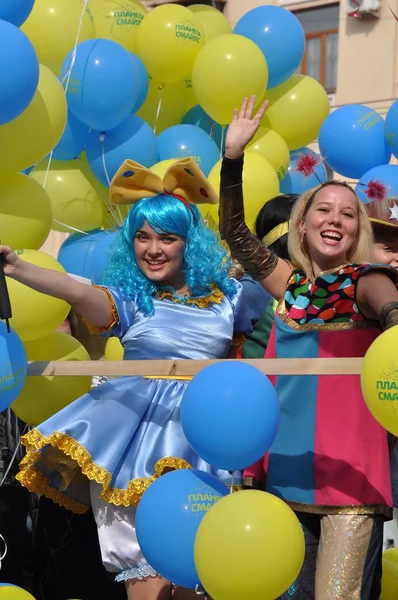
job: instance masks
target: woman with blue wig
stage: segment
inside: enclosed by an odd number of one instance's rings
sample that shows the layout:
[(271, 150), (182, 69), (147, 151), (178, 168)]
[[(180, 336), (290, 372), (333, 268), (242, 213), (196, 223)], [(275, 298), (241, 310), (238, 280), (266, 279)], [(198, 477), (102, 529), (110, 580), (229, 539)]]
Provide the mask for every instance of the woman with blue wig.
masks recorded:
[[(41, 292), (67, 301), (94, 329), (121, 338), (125, 360), (154, 359), (214, 359), (226, 357), (236, 331), (250, 330), (239, 283), (228, 278), (229, 262), (215, 235), (205, 226), (195, 203), (217, 203), (217, 196), (193, 160), (185, 159), (171, 166), (163, 179), (132, 161), (123, 164), (112, 181), (110, 195), (112, 204), (133, 204), (110, 257), (109, 266), (103, 286), (88, 286), (60, 273), (46, 270), (22, 261), (9, 247), (1, 246), (6, 275)], [(92, 390), (24, 436), (23, 442), (27, 450), (17, 479), (30, 490), (44, 495), (74, 512), (84, 513), (91, 504), (96, 518), (103, 561), (107, 570), (115, 573), (118, 580), (125, 581), (129, 600), (157, 600), (170, 597), (170, 584), (159, 576), (145, 560), (138, 545), (134, 527), (135, 509), (143, 493), (154, 480), (168, 470), (192, 467), (212, 473), (228, 484), (231, 478), (227, 472), (216, 470), (197, 456), (186, 441), (180, 423), (179, 408), (188, 382), (174, 378), (148, 378), (137, 376), (117, 378)], [(176, 598), (189, 598), (195, 592), (177, 589)]]

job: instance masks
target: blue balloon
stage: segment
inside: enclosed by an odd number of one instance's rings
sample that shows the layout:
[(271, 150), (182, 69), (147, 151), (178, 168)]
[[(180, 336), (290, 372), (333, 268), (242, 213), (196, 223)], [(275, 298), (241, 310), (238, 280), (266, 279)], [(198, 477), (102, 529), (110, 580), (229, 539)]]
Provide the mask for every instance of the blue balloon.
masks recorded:
[[(109, 186), (108, 176), (110, 181), (126, 159), (131, 159), (147, 167), (154, 165), (159, 159), (157, 138), (150, 126), (143, 119), (130, 113), (118, 127), (106, 133), (104, 138), (100, 132), (92, 130), (87, 139), (86, 151), (88, 162), (93, 173), (103, 185)], [(104, 168), (105, 161), (107, 175)]]
[(136, 531), (139, 545), (147, 561), (158, 573), (177, 585), (187, 588), (193, 588), (200, 583), (196, 570), (194, 560), (194, 544), (197, 531), (202, 519), (210, 508), (219, 500), (230, 492), (228, 488), (213, 476), (198, 470), (177, 470), (168, 473), (155, 480), (145, 492), (137, 507), (136, 518)]
[(68, 106), (78, 119), (95, 130), (104, 131), (113, 129), (119, 125), (133, 109), (138, 97), (139, 85), (139, 78), (138, 71), (130, 53), (117, 43), (107, 39), (91, 39), (80, 43), (77, 47), (75, 60), (71, 70), (71, 53), (65, 59), (61, 72), (61, 78), (64, 82), (70, 70), (71, 74), (67, 94)]
[(206, 176), (208, 175), (213, 167), (220, 159), (220, 150), (212, 139), (200, 128), (193, 125), (187, 125), (183, 124), (170, 127), (164, 131), (158, 136), (159, 152), (160, 161), (173, 158), (178, 159), (189, 157), (193, 158)]
[(84, 149), (89, 131), (89, 127), (83, 123), (68, 109), (68, 117), (64, 132), (60, 140), (53, 150), (53, 159), (58, 160), (72, 160), (80, 155), (80, 154)]
[(390, 150), (395, 157), (398, 158), (398, 99), (392, 105), (389, 110), (386, 117), (385, 122), (385, 138)]
[(0, 9), (0, 20), (8, 21), (17, 27), (19, 27), (25, 22), (32, 10), (35, 0), (1, 0)]
[(147, 96), (149, 88), (149, 79), (147, 71), (144, 64), (140, 58), (131, 52), (130, 54), (137, 69), (139, 77), (139, 85), (138, 96), (135, 104), (132, 111), (134, 113), (140, 109), (144, 102)]
[[(280, 182), (280, 192), (286, 194), (301, 194), (310, 189), (316, 187), (319, 183), (323, 183), (327, 181), (327, 173), (325, 165), (320, 156), (308, 148), (304, 147), (290, 152), (290, 163), (286, 174)], [(313, 174), (306, 176), (300, 170), (300, 165), (305, 157), (309, 157), (313, 162)]]
[[(224, 151), (225, 143), (225, 135), (223, 136), (222, 126), (211, 119), (211, 118), (203, 109), (200, 105), (196, 105), (189, 110), (183, 118), (182, 123), (192, 125), (199, 127), (209, 135), (210, 139), (213, 139), (219, 149)], [(222, 144), (224, 148), (220, 148)]]
[(296, 71), (302, 60), (305, 48), (305, 36), (303, 28), (300, 22), (291, 11), (277, 6), (266, 5), (255, 8), (246, 13), (236, 24), (233, 33), (249, 38), (261, 49), (267, 62), (269, 78), (267, 88), (269, 89), (279, 85), (288, 79)]
[(330, 114), (322, 124), (318, 139), (320, 151), (329, 166), (343, 176), (358, 179), (373, 167), (389, 163), (391, 153), (385, 140), (384, 131), (384, 120), (375, 110), (363, 105), (354, 104), (341, 107)]
[(39, 79), (39, 63), (33, 46), (25, 34), (12, 24), (5, 21), (0, 21), (0, 126), (15, 119), (25, 110), (32, 100), (37, 88)]
[(3, 321), (0, 321), (0, 412), (9, 407), (13, 401), (17, 398), (23, 387), (27, 376), (27, 369), (28, 367), (27, 358), (24, 346), (18, 335), (12, 330), (8, 333), (6, 325)]
[(384, 186), (386, 190), (385, 197), (391, 199), (398, 198), (398, 165), (382, 165), (372, 169), (363, 175), (356, 186), (355, 190), (358, 196), (365, 205), (374, 199), (369, 194), (369, 182), (376, 182)]
[(75, 233), (69, 236), (63, 243), (60, 248), (57, 259), (68, 273), (93, 280), (93, 274), (95, 278), (98, 273), (102, 273), (101, 266), (101, 258), (102, 254), (95, 254), (96, 247), (101, 245), (105, 241), (114, 239), (115, 233), (107, 230), (96, 229), (85, 235), (79, 233)]
[(184, 396), (181, 407), (181, 423), (188, 441), (196, 453), (207, 462), (216, 467), (230, 471), (240, 470), (253, 464), (267, 452), (275, 438), (279, 423), (279, 403), (274, 387), (266, 376), (257, 369), (242, 362), (229, 361), (210, 365), (199, 372), (189, 384)]

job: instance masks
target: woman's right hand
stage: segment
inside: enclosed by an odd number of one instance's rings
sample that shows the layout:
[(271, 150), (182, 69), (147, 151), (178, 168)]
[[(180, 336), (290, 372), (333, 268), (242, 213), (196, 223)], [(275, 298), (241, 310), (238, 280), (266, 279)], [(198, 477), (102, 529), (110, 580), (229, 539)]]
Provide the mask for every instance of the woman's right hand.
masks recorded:
[(237, 159), (242, 156), (246, 147), (253, 138), (257, 131), (267, 107), (268, 101), (264, 102), (253, 118), (253, 113), (256, 100), (255, 95), (250, 98), (244, 98), (239, 110), (235, 108), (234, 117), (228, 128), (226, 138), (225, 157), (232, 159)]
[(4, 271), (5, 275), (12, 277), (16, 275), (19, 265), (23, 262), (17, 255), (10, 247), (4, 245), (0, 245), (0, 252), (3, 262)]

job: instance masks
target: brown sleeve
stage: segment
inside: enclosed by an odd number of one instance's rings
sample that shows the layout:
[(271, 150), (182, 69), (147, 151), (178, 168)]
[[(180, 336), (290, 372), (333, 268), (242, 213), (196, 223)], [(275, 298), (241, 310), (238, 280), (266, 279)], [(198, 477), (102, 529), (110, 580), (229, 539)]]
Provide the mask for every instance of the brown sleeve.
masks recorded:
[(250, 231), (245, 222), (242, 181), (243, 165), (243, 159), (232, 160), (224, 157), (222, 162), (221, 173), (219, 217), (219, 223), (221, 238), (227, 242), (230, 248), (232, 257), (240, 263), (246, 272), (256, 280), (261, 280), (267, 278), (277, 266), (278, 258)]

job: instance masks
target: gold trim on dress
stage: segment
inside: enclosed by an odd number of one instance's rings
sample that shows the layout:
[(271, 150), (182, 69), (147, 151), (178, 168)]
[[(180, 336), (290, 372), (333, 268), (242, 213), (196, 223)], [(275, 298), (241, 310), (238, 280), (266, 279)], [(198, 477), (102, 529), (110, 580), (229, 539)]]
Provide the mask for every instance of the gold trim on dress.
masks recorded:
[(224, 293), (216, 287), (213, 287), (212, 293), (206, 296), (200, 297), (195, 297), (189, 296), (181, 297), (177, 295), (170, 290), (158, 290), (156, 293), (156, 297), (158, 300), (162, 300), (166, 299), (176, 303), (184, 304), (189, 305), (194, 305), (200, 308), (208, 308), (210, 304), (220, 304), (224, 298)]
[(78, 442), (73, 438), (61, 432), (55, 432), (45, 438), (37, 429), (33, 429), (22, 437), (22, 442), (28, 451), (20, 464), (20, 471), (16, 477), (21, 484), (32, 492), (46, 496), (58, 504), (78, 514), (82, 514), (88, 510), (87, 506), (71, 498), (66, 494), (52, 487), (48, 477), (35, 468), (35, 464), (41, 456), (41, 451), (47, 444), (57, 449), (75, 462), (76, 468), (80, 467), (81, 473), (89, 479), (98, 482), (102, 487), (100, 498), (117, 506), (137, 506), (139, 501), (146, 490), (155, 480), (169, 470), (184, 469), (192, 468), (188, 462), (178, 457), (164, 457), (154, 465), (154, 476), (134, 479), (129, 482), (127, 489), (116, 488), (110, 487), (112, 476), (108, 470), (95, 464), (89, 452)]
[(372, 515), (377, 514), (385, 516), (388, 520), (392, 518), (392, 508), (386, 505), (354, 505), (356, 504), (348, 505), (342, 505), (338, 506), (332, 505), (313, 505), (304, 503), (285, 500), (292, 510), (296, 512), (301, 512), (324, 515), (342, 515), (346, 514), (363, 515)]

